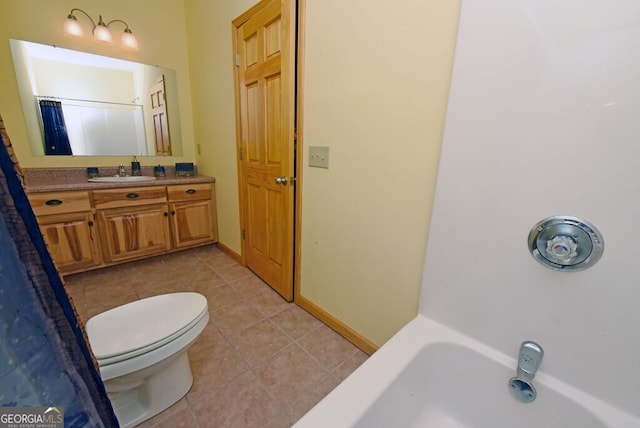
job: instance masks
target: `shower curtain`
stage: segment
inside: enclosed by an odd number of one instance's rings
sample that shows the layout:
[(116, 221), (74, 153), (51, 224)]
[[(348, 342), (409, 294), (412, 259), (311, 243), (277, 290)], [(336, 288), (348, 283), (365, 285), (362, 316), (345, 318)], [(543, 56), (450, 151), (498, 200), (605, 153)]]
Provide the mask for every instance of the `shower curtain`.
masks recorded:
[(44, 132), (45, 155), (72, 155), (72, 151), (67, 131), (62, 108), (62, 103), (58, 101), (44, 100), (39, 101)]
[(4, 143), (0, 147), (0, 408), (29, 407), (55, 407), (63, 412), (65, 427), (117, 427), (118, 423), (113, 411), (86, 340), (86, 335), (79, 323), (60, 276), (48, 252), (24, 189), (23, 177), (15, 157), (1, 117), (0, 118), (0, 134)]

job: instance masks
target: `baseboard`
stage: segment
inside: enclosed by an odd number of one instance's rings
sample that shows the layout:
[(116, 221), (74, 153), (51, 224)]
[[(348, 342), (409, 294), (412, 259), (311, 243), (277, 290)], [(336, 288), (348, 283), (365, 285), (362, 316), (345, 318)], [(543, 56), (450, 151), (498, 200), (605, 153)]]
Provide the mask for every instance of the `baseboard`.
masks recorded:
[(218, 241), (217, 246), (219, 249), (230, 257), (235, 261), (239, 263), (241, 263), (241, 256), (237, 253), (222, 243)]
[[(359, 334), (342, 322), (309, 300), (305, 298), (298, 293), (295, 293), (295, 303), (328, 326), (360, 349), (368, 355), (373, 354), (379, 347)], [(241, 263), (241, 255), (237, 253), (219, 241), (217, 245), (219, 249), (230, 257), (236, 262)]]
[(359, 334), (342, 322), (309, 300), (298, 294), (295, 296), (295, 303), (317, 318), (359, 348), (368, 355), (373, 354), (379, 347)]

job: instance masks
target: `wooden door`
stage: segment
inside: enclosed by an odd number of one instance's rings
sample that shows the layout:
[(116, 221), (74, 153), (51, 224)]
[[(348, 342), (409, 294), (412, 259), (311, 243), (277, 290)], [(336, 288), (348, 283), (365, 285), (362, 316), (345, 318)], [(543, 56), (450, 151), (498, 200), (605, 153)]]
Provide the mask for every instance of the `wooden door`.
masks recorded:
[(238, 149), (243, 259), (247, 266), (287, 300), (293, 300), (295, 156), (294, 124), (295, 98), (295, 0), (263, 0), (234, 21), (234, 37)]
[(154, 127), (154, 136), (156, 152), (156, 155), (171, 155), (171, 146), (165, 91), (164, 74), (149, 88), (151, 103), (151, 110)]

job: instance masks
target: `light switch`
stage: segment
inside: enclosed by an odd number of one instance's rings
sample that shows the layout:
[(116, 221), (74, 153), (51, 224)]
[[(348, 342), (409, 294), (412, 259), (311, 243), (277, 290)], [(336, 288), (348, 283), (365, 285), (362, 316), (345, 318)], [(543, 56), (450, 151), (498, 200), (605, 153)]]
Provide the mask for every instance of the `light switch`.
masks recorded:
[(329, 146), (309, 146), (309, 167), (329, 168)]

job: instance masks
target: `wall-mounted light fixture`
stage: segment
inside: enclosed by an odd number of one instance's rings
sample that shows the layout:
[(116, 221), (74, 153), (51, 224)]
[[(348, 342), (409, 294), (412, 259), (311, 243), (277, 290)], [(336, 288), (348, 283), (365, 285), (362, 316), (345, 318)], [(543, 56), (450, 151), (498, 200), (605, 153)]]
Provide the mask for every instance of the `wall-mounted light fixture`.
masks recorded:
[(137, 40), (126, 22), (120, 19), (116, 19), (109, 21), (105, 24), (100, 14), (97, 25), (95, 22), (86, 12), (78, 8), (74, 8), (70, 12), (64, 24), (64, 32), (68, 35), (78, 37), (84, 37), (84, 32), (73, 12), (80, 12), (86, 16), (91, 22), (93, 26), (92, 31), (94, 40), (105, 43), (112, 43), (113, 40), (111, 32), (108, 27), (115, 22), (120, 22), (126, 26), (121, 38), (121, 46), (123, 49), (136, 51), (139, 49)]

